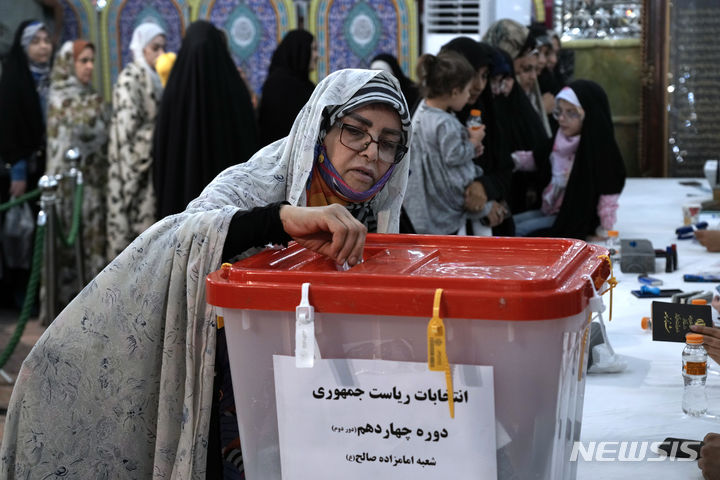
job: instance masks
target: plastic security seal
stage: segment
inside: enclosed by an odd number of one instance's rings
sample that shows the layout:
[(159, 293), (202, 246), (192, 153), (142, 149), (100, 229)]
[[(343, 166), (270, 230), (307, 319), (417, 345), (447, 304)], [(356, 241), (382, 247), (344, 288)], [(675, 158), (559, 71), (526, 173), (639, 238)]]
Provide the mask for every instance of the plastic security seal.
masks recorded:
[(604, 312), (605, 308), (602, 298), (599, 294), (592, 279), (589, 275), (583, 275), (590, 283), (593, 290), (593, 296), (589, 302), (589, 307), (592, 312), (597, 312), (597, 322), (599, 326), (603, 341), (603, 343), (593, 346), (590, 353), (593, 359), (593, 365), (587, 370), (591, 373), (613, 373), (623, 371), (627, 366), (627, 362), (619, 355), (615, 353), (609, 341), (602, 313)]
[(592, 279), (589, 275), (583, 275), (583, 277), (589, 281), (593, 291), (593, 296), (589, 300), (589, 307), (592, 312), (601, 313), (605, 311), (606, 307), (601, 296), (599, 294)]
[(454, 394), (452, 374), (450, 366), (447, 358), (446, 337), (446, 330), (443, 321), (439, 316), (441, 298), (443, 289), (437, 288), (435, 292), (433, 304), (433, 315), (428, 324), (427, 330), (428, 344), (428, 366), (430, 371), (445, 371), (447, 390), (448, 402), (450, 417), (454, 418)]
[(309, 291), (310, 283), (303, 283), (301, 293), (301, 302), (296, 308), (296, 345), (295, 349), (296, 363), (296, 368), (310, 368), (314, 367), (315, 347), (316, 343), (315, 338), (314, 307), (309, 304)]

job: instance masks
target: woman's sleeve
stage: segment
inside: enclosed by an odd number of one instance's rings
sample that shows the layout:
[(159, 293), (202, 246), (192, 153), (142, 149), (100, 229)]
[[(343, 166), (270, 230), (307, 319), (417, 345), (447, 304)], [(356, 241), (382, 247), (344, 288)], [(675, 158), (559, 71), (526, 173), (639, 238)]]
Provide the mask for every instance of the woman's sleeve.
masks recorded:
[(600, 195), (597, 208), (597, 214), (600, 219), (602, 228), (608, 231), (612, 229), (617, 220), (617, 210), (619, 206), (618, 202), (620, 194), (612, 194), (610, 195)]
[(19, 160), (11, 166), (10, 173), (11, 171), (11, 181), (27, 181), (27, 161), (24, 159)]
[(269, 244), (281, 244), (286, 245), (292, 238), (284, 231), (280, 217), (280, 207), (288, 202), (280, 202), (261, 207), (257, 207), (249, 211), (237, 211), (231, 219), (222, 254), (223, 261), (227, 261), (252, 247), (259, 247)]
[(511, 153), (511, 157), (514, 163), (515, 170), (520, 171), (524, 171), (528, 172), (535, 171), (536, 167), (534, 155), (534, 152), (530, 150), (519, 150)]

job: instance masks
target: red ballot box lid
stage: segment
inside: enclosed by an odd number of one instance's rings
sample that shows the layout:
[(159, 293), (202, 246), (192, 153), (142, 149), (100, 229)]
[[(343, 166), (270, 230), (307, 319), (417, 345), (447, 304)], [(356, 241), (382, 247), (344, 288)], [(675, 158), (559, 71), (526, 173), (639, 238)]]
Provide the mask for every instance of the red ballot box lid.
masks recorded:
[(428, 317), (432, 315), (433, 296), (437, 288), (443, 288), (441, 315), (448, 318), (509, 320), (550, 320), (578, 314), (584, 310), (594, 293), (588, 275), (598, 289), (610, 274), (609, 262), (600, 256), (607, 254), (607, 249), (578, 240), (569, 239), (481, 237), (385, 234), (368, 234), (362, 263), (344, 271), (339, 270), (333, 261), (293, 243), (283, 249), (268, 249), (210, 274), (207, 278), (207, 303), (223, 308), (279, 311), (294, 311), (301, 298), (301, 284), (310, 282), (309, 301), (317, 313), (336, 313)]

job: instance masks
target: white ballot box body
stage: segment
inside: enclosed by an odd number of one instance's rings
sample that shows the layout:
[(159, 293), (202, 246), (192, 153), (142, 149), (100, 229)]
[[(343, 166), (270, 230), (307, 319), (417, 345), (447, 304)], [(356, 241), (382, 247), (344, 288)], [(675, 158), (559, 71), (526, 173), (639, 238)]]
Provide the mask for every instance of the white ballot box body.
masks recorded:
[[(506, 439), (497, 438), (505, 458), (498, 458), (498, 478), (551, 479), (575, 479), (575, 463), (569, 461), (573, 444), (580, 436), (592, 299), (610, 274), (608, 262), (601, 257), (608, 250), (576, 240), (370, 234), (367, 239), (363, 263), (343, 272), (327, 259), (292, 244), (286, 249), (264, 251), (208, 276), (208, 299), (224, 322), (246, 475), (249, 480), (293, 478), (281, 469), (273, 362), (273, 355), (296, 355), (296, 307), (300, 304), (302, 283), (309, 283), (309, 303), (314, 309), (314, 335), (319, 356), (325, 359), (375, 359), (412, 362), (428, 362), (428, 321), (432, 317), (436, 289), (443, 289), (438, 314), (444, 320), (449, 365), (480, 365), (493, 367), (496, 422)], [(314, 448), (310, 444), (295, 448)]]

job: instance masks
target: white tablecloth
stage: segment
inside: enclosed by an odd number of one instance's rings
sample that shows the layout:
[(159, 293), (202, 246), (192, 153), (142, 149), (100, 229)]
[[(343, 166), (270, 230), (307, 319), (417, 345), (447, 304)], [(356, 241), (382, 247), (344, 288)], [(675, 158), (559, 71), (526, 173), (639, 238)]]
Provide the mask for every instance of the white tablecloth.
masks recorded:
[[(625, 357), (629, 365), (624, 372), (616, 374), (592, 374), (587, 376), (581, 438), (583, 442), (661, 441), (668, 436), (701, 440), (709, 431), (720, 432), (720, 370), (708, 376), (708, 394), (710, 401), (710, 413), (717, 417), (695, 418), (684, 415), (681, 409), (683, 382), (681, 374), (681, 352), (685, 344), (652, 341), (650, 333), (641, 329), (641, 318), (651, 314), (651, 299), (638, 299), (629, 292), (640, 287), (636, 274), (622, 274), (618, 267), (614, 272), (620, 283), (614, 293), (613, 322), (606, 323), (611, 343), (617, 353)], [(720, 253), (709, 253), (694, 240), (677, 240), (674, 229), (682, 224), (682, 203), (705, 200), (711, 196), (706, 180), (700, 180), (702, 187), (684, 186), (679, 183), (691, 179), (629, 179), (620, 200), (617, 228), (621, 238), (647, 238), (657, 250), (673, 243), (677, 244), (679, 269), (673, 273), (665, 273), (665, 259), (656, 259), (656, 277), (664, 281), (662, 288), (678, 288), (684, 291), (715, 289), (716, 283), (685, 283), (682, 278), (683, 273), (720, 272)], [(602, 461), (579, 461), (577, 478), (582, 480), (597, 479), (703, 479), (696, 461), (666, 460), (657, 462), (644, 460), (636, 462)]]

